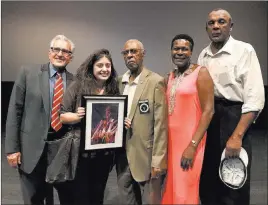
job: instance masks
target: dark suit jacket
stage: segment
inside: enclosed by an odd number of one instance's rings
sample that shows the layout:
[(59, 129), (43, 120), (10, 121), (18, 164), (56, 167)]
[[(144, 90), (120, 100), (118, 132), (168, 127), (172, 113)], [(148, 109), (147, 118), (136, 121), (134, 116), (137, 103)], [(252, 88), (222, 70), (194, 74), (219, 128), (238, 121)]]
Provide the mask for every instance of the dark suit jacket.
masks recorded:
[[(31, 173), (39, 160), (44, 149), (45, 143), (50, 125), (50, 111), (49, 78), (49, 62), (48, 64), (38, 65), (27, 67), (23, 67), (14, 85), (10, 100), (6, 125), (5, 153), (9, 154), (10, 153), (21, 152), (22, 156), (20, 169), (27, 173)], [(66, 70), (66, 88), (73, 80), (73, 75)]]

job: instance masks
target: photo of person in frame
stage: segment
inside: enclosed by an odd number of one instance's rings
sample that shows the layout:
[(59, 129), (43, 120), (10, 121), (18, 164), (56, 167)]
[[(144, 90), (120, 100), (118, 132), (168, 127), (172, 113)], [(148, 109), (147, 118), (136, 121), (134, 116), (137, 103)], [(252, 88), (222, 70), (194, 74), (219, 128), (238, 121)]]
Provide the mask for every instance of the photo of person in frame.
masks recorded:
[(117, 103), (108, 103), (110, 104), (102, 103), (93, 103), (92, 106), (92, 126), (91, 139), (91, 143), (92, 145), (96, 144), (100, 144), (115, 143), (115, 138), (118, 128), (118, 108), (119, 104)]

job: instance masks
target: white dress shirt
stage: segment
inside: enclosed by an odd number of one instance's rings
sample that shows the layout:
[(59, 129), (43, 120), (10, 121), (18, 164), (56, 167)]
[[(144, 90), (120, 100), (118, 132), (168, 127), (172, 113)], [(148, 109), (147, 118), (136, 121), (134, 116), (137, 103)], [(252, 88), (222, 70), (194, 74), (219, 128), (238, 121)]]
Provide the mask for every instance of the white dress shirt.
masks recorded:
[(132, 104), (132, 103), (134, 96), (139, 80), (141, 74), (138, 75), (133, 82), (129, 83), (130, 73), (131, 75), (130, 71), (128, 71), (123, 75), (122, 79), (122, 83), (126, 84), (123, 92), (123, 95), (128, 95), (128, 105), (127, 116), (129, 115)]
[(261, 111), (264, 106), (264, 88), (262, 76), (259, 62), (256, 53), (254, 49), (250, 44), (240, 41), (234, 39), (230, 36), (228, 40), (224, 46), (216, 53), (212, 54), (210, 46), (211, 44), (202, 51), (199, 56), (198, 60), (198, 64), (207, 67), (212, 78), (214, 83), (214, 88), (215, 96), (226, 99), (232, 101), (236, 101), (243, 102), (242, 113), (246, 113), (252, 111)]

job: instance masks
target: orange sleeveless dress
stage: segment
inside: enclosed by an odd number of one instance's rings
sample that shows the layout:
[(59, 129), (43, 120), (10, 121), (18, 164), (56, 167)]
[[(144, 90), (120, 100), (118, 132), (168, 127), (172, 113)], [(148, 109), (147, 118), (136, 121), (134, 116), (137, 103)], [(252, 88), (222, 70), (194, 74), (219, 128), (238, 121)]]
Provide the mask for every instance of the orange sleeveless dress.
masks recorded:
[[(181, 158), (184, 151), (192, 140), (192, 137), (196, 130), (202, 113), (201, 106), (199, 100), (196, 82), (201, 66), (198, 66), (193, 72), (186, 76), (184, 78), (176, 89), (175, 107), (172, 114), (169, 115), (168, 122), (169, 135), (168, 140), (168, 162), (167, 177), (163, 195), (162, 204), (199, 204), (199, 183), (205, 147), (206, 138), (206, 134), (202, 139), (198, 146), (194, 160), (193, 168), (184, 172), (180, 165)], [(167, 100), (169, 106), (170, 99), (169, 99), (174, 76), (172, 71), (169, 76), (167, 91)]]

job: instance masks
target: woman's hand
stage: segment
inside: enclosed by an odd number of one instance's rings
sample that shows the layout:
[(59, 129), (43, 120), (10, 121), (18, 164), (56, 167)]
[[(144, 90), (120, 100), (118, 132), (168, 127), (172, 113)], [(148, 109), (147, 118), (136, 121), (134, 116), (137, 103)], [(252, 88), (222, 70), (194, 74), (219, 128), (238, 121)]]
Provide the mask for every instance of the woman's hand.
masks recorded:
[(85, 108), (83, 107), (78, 107), (77, 110), (76, 115), (77, 113), (77, 115), (81, 120), (85, 115)]
[(195, 155), (195, 154), (197, 147), (195, 146), (191, 143), (192, 144), (189, 144), (187, 148), (184, 151), (182, 155), (181, 162), (181, 167), (184, 171), (188, 171), (189, 168), (192, 168)]
[(124, 122), (126, 130), (127, 128), (128, 130), (131, 126), (131, 120), (129, 118), (125, 118)]
[(72, 112), (67, 112), (60, 114), (60, 119), (63, 124), (75, 124), (80, 122), (81, 120), (85, 115), (85, 108), (83, 107), (78, 107), (76, 111)]

